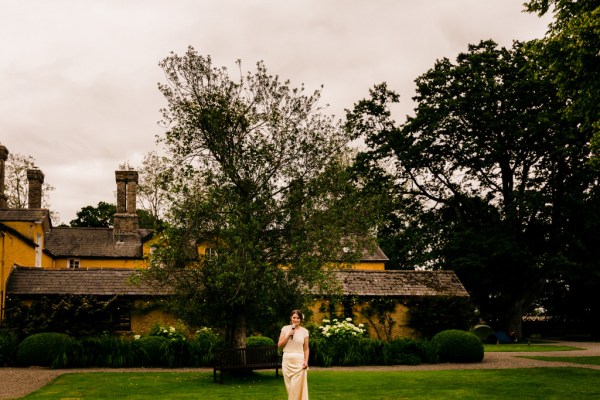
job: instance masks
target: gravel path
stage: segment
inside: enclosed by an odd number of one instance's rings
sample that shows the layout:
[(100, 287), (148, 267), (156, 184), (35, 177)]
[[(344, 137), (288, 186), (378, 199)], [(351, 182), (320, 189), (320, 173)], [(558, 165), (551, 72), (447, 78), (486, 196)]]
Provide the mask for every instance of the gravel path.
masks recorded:
[[(311, 370), (326, 370), (407, 371), (477, 369), (497, 369), (520, 368), (553, 367), (573, 367), (588, 368), (600, 370), (600, 365), (586, 365), (570, 363), (544, 361), (521, 358), (518, 356), (600, 356), (600, 343), (585, 342), (557, 342), (557, 344), (581, 348), (582, 350), (546, 352), (487, 352), (482, 363), (448, 364), (429, 364), (414, 366), (373, 366), (351, 367), (335, 367), (329, 368), (311, 367)], [(31, 368), (0, 368), (0, 400), (15, 399), (25, 395), (44, 386), (60, 375), (67, 373), (107, 372), (155, 372), (160, 371), (173, 372), (173, 369), (146, 368), (128, 369), (109, 369), (105, 368), (75, 369), (50, 369), (33, 367)], [(202, 368), (189, 369), (181, 368), (174, 371), (181, 372), (203, 372), (212, 371), (212, 369)]]

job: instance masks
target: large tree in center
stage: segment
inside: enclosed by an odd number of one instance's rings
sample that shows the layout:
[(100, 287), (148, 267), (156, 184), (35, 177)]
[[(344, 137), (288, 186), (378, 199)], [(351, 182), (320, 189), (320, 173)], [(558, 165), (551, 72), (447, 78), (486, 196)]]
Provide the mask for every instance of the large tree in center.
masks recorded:
[(273, 323), (287, 320), (290, 309), (302, 304), (309, 288), (322, 287), (329, 283), (327, 271), (331, 261), (353, 261), (365, 250), (368, 234), (376, 215), (376, 197), (364, 193), (348, 172), (347, 135), (331, 118), (323, 114), (319, 102), (320, 90), (309, 94), (267, 73), (265, 66), (259, 62), (255, 71), (232, 78), (226, 69), (214, 67), (210, 58), (198, 54), (192, 47), (182, 56), (172, 54), (160, 63), (168, 82), (159, 86), (168, 103), (163, 113), (166, 132), (163, 140), (176, 166), (180, 184), (173, 185), (178, 191), (170, 217), (173, 225), (163, 233), (163, 242), (154, 250), (149, 275), (176, 288), (179, 314), (188, 322), (225, 328), (230, 345), (244, 346), (247, 331), (267, 331)]

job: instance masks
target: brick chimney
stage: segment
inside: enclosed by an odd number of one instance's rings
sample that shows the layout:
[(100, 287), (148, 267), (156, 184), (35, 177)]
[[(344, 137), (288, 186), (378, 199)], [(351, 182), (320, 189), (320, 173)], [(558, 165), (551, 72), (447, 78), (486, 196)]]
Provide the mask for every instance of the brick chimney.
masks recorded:
[(117, 187), (117, 210), (114, 219), (114, 231), (115, 235), (137, 234), (139, 226), (138, 218), (136, 212), (137, 191), (138, 179), (138, 172), (134, 171), (115, 171)]
[(7, 208), (7, 197), (5, 194), (5, 161), (7, 160), (9, 152), (5, 146), (0, 144), (0, 209), (4, 209)]
[(44, 174), (38, 169), (27, 169), (27, 177), (29, 182), (28, 199), (28, 207), (31, 209), (38, 209), (42, 208), (42, 185), (44, 181)]

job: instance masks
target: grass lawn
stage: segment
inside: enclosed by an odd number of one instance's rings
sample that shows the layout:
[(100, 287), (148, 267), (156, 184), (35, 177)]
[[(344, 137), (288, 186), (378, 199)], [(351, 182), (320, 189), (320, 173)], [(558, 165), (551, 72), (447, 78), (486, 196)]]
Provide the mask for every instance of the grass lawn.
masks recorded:
[(591, 356), (569, 357), (561, 357), (539, 356), (521, 356), (522, 358), (526, 358), (539, 360), (546, 361), (554, 361), (571, 363), (593, 365), (600, 365), (600, 356)]
[(571, 346), (567, 346), (546, 344), (518, 344), (484, 344), (484, 348), (485, 352), (535, 352), (558, 351), (583, 350), (581, 348)]
[[(600, 380), (600, 371), (582, 368), (530, 368), (524, 369), (417, 371), (348, 371), (318, 370), (309, 372), (309, 390), (311, 399), (358, 399), (362, 400), (379, 399), (442, 399), (446, 400), (461, 399), (595, 399), (600, 398), (600, 385), (590, 384)], [(272, 372), (258, 372), (247, 378), (235, 378), (226, 375), (224, 385), (212, 383), (212, 372), (175, 372), (115, 372), (77, 373), (62, 375), (48, 385), (23, 399), (60, 399), (64, 400), (87, 399), (125, 399), (130, 400), (167, 399), (286, 399), (283, 378), (276, 378)]]

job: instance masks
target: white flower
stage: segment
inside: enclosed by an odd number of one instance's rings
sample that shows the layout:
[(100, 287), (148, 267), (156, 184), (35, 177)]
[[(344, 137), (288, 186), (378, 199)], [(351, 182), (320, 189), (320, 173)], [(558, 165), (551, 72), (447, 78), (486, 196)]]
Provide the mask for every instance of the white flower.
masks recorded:
[(323, 319), (323, 321), (322, 322), (327, 324), (331, 322), (330, 321), (329, 319)]
[(141, 335), (137, 334), (135, 335), (134, 336), (134, 340), (139, 340), (141, 337)]
[(346, 318), (347, 323), (348, 322), (351, 322), (352, 320), (352, 318)]
[(364, 328), (364, 323), (363, 325), (362, 323), (357, 326), (360, 328)]
[(175, 332), (175, 327), (172, 326), (168, 329), (172, 332)]

